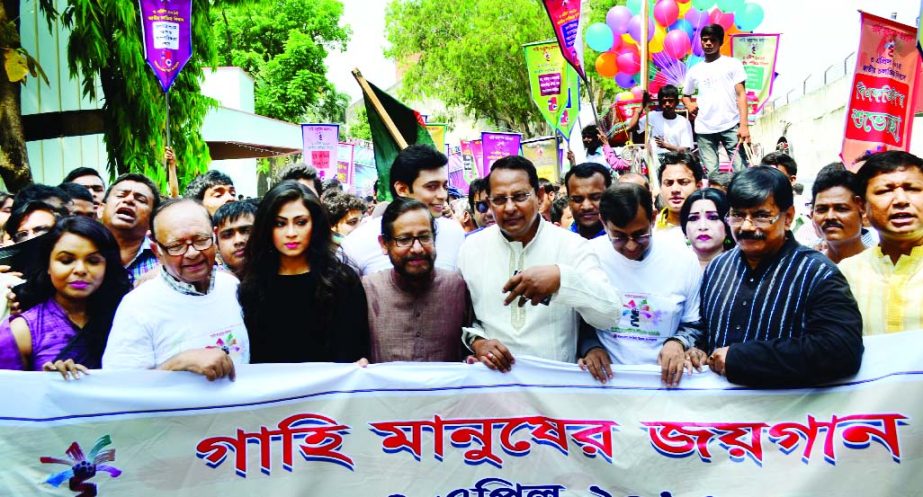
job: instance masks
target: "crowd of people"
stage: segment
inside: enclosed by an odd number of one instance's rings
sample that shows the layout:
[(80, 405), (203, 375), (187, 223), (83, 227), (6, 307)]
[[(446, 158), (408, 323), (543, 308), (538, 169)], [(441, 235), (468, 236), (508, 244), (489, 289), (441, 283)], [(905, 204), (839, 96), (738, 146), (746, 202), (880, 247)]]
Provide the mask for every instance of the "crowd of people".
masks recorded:
[[(651, 177), (615, 167), (606, 137), (594, 128), (583, 131), (589, 160), (569, 168), (560, 185), (538, 176), (532, 162), (515, 154), (495, 161), (486, 177), (472, 181), (465, 194), (450, 186), (446, 156), (428, 145), (413, 145), (401, 151), (389, 169), (389, 203), (352, 196), (305, 164), (289, 165), (262, 199), (239, 199), (230, 176), (212, 170), (191, 182), (182, 198), (163, 199), (157, 185), (140, 174), (123, 174), (109, 184), (95, 169), (76, 168), (60, 186), (34, 185), (0, 199), (3, 242), (0, 282), (12, 290), (0, 310), (0, 369), (57, 371), (73, 379), (92, 369), (164, 369), (234, 379), (237, 364), (256, 363), (434, 361), (479, 363), (499, 372), (511, 371), (520, 355), (578, 364), (601, 383), (612, 379), (612, 365), (659, 365), (664, 386), (678, 386), (684, 374), (707, 367), (734, 383), (765, 387), (816, 385), (854, 374), (861, 367), (864, 335), (923, 329), (923, 159), (903, 151), (868, 154), (856, 168), (833, 162), (819, 172), (804, 210), (794, 198), (798, 164), (785, 152), (773, 152), (751, 166), (740, 161), (739, 144), (748, 140), (742, 70), (717, 52), (725, 36), (718, 25), (701, 32), (705, 60), (690, 71), (683, 95), (695, 119), (695, 132), (675, 110), (680, 93), (668, 85), (658, 94), (662, 110), (632, 119), (653, 127), (659, 166)], [(719, 168), (717, 146), (726, 148), (732, 171)]]

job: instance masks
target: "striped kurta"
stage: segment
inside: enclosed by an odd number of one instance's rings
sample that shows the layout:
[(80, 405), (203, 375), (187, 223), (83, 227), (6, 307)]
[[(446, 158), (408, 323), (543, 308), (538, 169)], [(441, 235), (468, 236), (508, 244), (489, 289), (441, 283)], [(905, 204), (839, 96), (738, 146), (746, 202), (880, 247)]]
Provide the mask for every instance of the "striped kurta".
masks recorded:
[(706, 268), (701, 289), (701, 315), (705, 328), (706, 351), (730, 345), (726, 360), (728, 379), (735, 383), (764, 386), (780, 386), (813, 384), (852, 374), (859, 368), (863, 348), (861, 338), (861, 317), (845, 279), (834, 264), (818, 252), (799, 245), (790, 235), (780, 251), (755, 269), (749, 267), (739, 247), (720, 255)]
[(863, 317), (863, 329), (865, 335), (871, 335), (923, 329), (923, 246), (916, 246), (909, 255), (900, 256), (896, 264), (892, 263), (891, 258), (883, 254), (879, 246), (874, 246), (853, 257), (841, 261), (839, 267), (849, 283)]

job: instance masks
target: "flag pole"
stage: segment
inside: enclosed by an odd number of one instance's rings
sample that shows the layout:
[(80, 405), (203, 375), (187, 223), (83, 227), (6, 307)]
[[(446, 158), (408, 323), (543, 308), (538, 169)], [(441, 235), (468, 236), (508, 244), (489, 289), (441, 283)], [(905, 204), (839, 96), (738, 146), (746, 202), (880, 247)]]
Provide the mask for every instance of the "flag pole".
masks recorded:
[[(167, 169), (169, 190), (172, 198), (176, 198), (179, 196), (178, 187), (178, 180), (177, 176), (176, 163), (175, 158), (172, 163), (168, 162), (165, 156), (165, 165)], [(172, 143), (170, 125), (170, 107), (169, 90), (165, 92), (166, 118), (166, 147), (172, 147)]]
[(372, 104), (375, 110), (381, 118), (389, 132), (401, 150), (407, 148), (408, 144), (392, 120), (383, 107), (381, 103), (370, 87), (368, 83), (357, 68), (353, 68), (352, 73), (360, 86), (364, 94)]
[[(643, 94), (647, 94), (648, 86), (649, 50), (649, 31), (650, 7), (649, 2), (642, 0), (640, 44), (641, 69), (640, 70), (640, 84)], [(659, 183), (655, 181), (654, 171), (659, 167), (659, 164), (655, 166), (654, 162), (657, 158), (651, 153), (650, 138), (647, 130), (650, 125), (650, 119), (647, 119), (644, 128), (640, 130), (642, 134), (644, 147), (644, 156), (648, 165), (648, 177), (652, 192), (655, 197), (659, 192)], [(642, 106), (639, 112), (644, 112), (644, 99), (642, 96)]]

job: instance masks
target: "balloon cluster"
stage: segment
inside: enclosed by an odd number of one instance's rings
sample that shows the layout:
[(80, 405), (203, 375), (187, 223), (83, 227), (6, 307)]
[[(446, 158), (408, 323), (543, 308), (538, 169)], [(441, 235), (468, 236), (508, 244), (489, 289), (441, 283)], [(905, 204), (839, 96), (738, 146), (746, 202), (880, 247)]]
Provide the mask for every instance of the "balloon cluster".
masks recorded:
[[(704, 53), (701, 46), (699, 33), (706, 25), (719, 24), (725, 29), (725, 41), (721, 48), (721, 54), (730, 55), (730, 35), (751, 32), (761, 24), (765, 15), (761, 6), (748, 0), (656, 0), (648, 0), (651, 5), (652, 18), (648, 20), (648, 48), (653, 63), (649, 67), (649, 92), (655, 94), (666, 84), (681, 86), (688, 69), (703, 60)], [(617, 100), (637, 99), (640, 94), (639, 84), (641, 63), (639, 45), (641, 37), (641, 0), (628, 0), (627, 6), (615, 6), (608, 11), (605, 23), (594, 23), (584, 32), (587, 46), (599, 53), (595, 63), (596, 72), (602, 77), (613, 78), (618, 86), (627, 90), (618, 95)]]

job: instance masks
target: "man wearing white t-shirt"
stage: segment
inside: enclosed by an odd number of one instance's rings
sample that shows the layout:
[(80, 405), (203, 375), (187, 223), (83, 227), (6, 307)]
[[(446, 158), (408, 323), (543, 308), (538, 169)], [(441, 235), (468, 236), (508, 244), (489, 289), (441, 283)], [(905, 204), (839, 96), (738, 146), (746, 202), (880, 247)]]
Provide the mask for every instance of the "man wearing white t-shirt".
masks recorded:
[[(442, 269), (455, 270), (458, 252), (465, 239), (465, 233), (457, 221), (443, 216), (448, 196), (448, 157), (428, 145), (412, 145), (399, 153), (391, 168), (390, 175), (390, 189), (393, 197), (412, 198), (426, 204), (436, 221), (436, 257), (435, 266)], [(361, 225), (342, 240), (341, 247), (349, 263), (363, 276), (384, 270), (389, 270), (393, 267), (389, 258), (383, 254), (379, 242), (381, 231), (381, 219), (377, 218)]]
[[(733, 162), (734, 170), (740, 169), (742, 165), (740, 154), (736, 152), (739, 142), (750, 142), (750, 136), (747, 119), (747, 108), (745, 84), (747, 77), (741, 62), (734, 58), (720, 55), (720, 48), (724, 41), (724, 30), (719, 24), (712, 24), (702, 29), (700, 35), (701, 43), (704, 54), (704, 61), (691, 67), (686, 75), (683, 87), (684, 96), (682, 100), (694, 122), (697, 143), (702, 164), (709, 172), (717, 170), (719, 165), (718, 146), (722, 145)], [(692, 101), (691, 96), (697, 92), (697, 103)]]
[(170, 200), (158, 206), (151, 215), (151, 246), (163, 266), (158, 276), (138, 287), (123, 298), (116, 312), (102, 361), (103, 369), (155, 369), (195, 372), (213, 380), (224, 377), (235, 378), (235, 364), (249, 363), (249, 341), (237, 295), (238, 280), (228, 272), (215, 270), (216, 249), (211, 219), (206, 209), (199, 201), (187, 198)]
[(595, 329), (595, 333), (582, 333), (580, 365), (603, 383), (611, 377), (610, 362), (629, 365), (657, 364), (661, 366), (662, 382), (668, 386), (678, 386), (684, 368), (691, 368), (685, 357), (685, 351), (692, 347), (701, 333), (699, 322), (699, 291), (702, 275), (700, 266), (694, 254), (683, 245), (651, 230), (654, 217), (651, 193), (637, 184), (621, 183), (607, 190), (601, 199), (600, 214), (608, 236), (589, 241), (590, 249), (599, 259), (600, 265), (610, 282), (617, 283), (623, 296), (620, 318), (617, 324), (609, 328)]
[(691, 124), (686, 118), (677, 114), (676, 109), (679, 99), (679, 89), (672, 85), (664, 85), (658, 93), (658, 101), (661, 111), (650, 111), (646, 116), (641, 116), (640, 111), (634, 114), (628, 124), (629, 129), (638, 124), (643, 130), (650, 119), (654, 155), (661, 160), (663, 155), (669, 152), (685, 152), (693, 147), (693, 133)]

